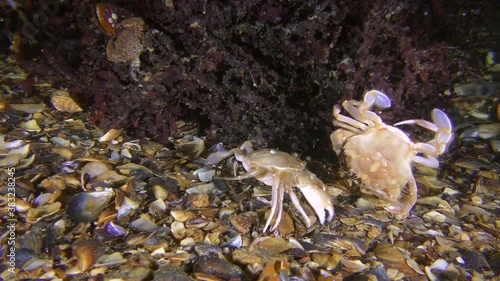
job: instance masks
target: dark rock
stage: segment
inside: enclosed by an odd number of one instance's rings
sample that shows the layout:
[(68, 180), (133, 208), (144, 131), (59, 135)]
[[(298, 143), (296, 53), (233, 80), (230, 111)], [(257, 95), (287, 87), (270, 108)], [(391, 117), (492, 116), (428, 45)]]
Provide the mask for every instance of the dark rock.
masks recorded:
[(153, 280), (156, 281), (191, 281), (191, 279), (188, 274), (184, 272), (184, 270), (176, 266), (169, 264), (168, 264), (161, 267), (157, 270), (155, 271)]
[(239, 267), (228, 262), (224, 259), (220, 258), (216, 256), (202, 256), (195, 258), (194, 263), (194, 272), (200, 272), (205, 274), (212, 275), (225, 280), (237, 279), (241, 279), (243, 272)]

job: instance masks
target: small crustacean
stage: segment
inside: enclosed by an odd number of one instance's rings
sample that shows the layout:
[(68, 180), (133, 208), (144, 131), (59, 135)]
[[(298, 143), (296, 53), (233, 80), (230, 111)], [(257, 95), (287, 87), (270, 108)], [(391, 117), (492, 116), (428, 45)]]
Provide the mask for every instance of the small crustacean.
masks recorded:
[[(387, 210), (405, 217), (417, 201), (417, 186), (412, 171), (412, 164), (416, 163), (438, 169), (439, 164), (437, 157), (446, 151), (453, 138), (452, 125), (448, 117), (443, 111), (435, 108), (432, 112), (432, 122), (419, 119), (402, 121), (391, 126), (384, 123), (380, 117), (374, 112), (370, 111), (371, 107), (375, 105), (381, 108), (387, 108), (391, 106), (391, 101), (384, 93), (374, 90), (366, 92), (363, 101), (350, 100), (342, 102), (342, 107), (355, 119), (340, 114), (341, 108), (338, 104), (333, 107), (334, 125), (341, 128), (333, 132), (330, 137), (334, 151), (345, 159), (346, 164), (350, 171), (360, 179), (362, 184), (362, 191), (371, 194), (388, 201)], [(404, 124), (416, 124), (436, 133), (434, 139), (426, 143), (413, 143), (405, 132), (395, 127)], [(403, 199), (403, 189), (408, 186), (408, 193), (407, 198)]]
[(275, 223), (270, 230), (273, 231), (277, 228), (281, 219), (283, 206), (284, 192), (288, 193), (294, 205), (302, 216), (308, 228), (312, 225), (311, 220), (303, 209), (299, 200), (293, 189), (294, 186), (299, 189), (316, 213), (321, 224), (331, 221), (334, 215), (333, 206), (329, 196), (326, 192), (326, 188), (322, 181), (314, 174), (305, 168), (306, 163), (287, 153), (271, 149), (253, 150), (251, 142), (247, 141), (241, 147), (228, 151), (219, 151), (212, 154), (207, 158), (208, 163), (215, 164), (232, 155), (240, 162), (246, 171), (246, 173), (233, 177), (221, 178), (227, 180), (239, 180), (254, 177), (267, 185), (272, 186), (271, 212), (269, 215), (263, 230), (265, 232), (268, 228), (272, 220), (275, 219)]
[(144, 20), (138, 17), (134, 17), (133, 13), (122, 8), (106, 3), (99, 2), (95, 7), (94, 20), (103, 32), (111, 36), (106, 48), (106, 51), (108, 60), (117, 63), (129, 63), (130, 67), (130, 74), (133, 79), (137, 81), (136, 72), (139, 72), (140, 64), (139, 58), (144, 48), (143, 39), (146, 26)]
[(133, 17), (121, 21), (114, 35), (109, 41), (107, 45), (106, 51), (108, 59), (113, 62), (118, 63), (126, 62), (130, 63), (130, 71), (131, 77), (135, 80), (137, 80), (135, 73), (140, 67), (140, 61), (139, 57), (143, 50), (143, 41), (145, 26), (144, 19)]

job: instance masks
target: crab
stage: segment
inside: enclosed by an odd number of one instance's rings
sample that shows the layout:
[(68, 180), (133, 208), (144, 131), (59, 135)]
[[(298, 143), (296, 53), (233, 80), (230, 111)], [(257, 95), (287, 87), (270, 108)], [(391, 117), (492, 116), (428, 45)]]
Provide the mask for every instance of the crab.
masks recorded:
[(238, 176), (232, 177), (222, 177), (223, 180), (241, 180), (253, 177), (267, 185), (272, 187), (271, 210), (262, 232), (266, 232), (274, 218), (274, 223), (270, 230), (273, 231), (279, 226), (282, 216), (284, 193), (288, 193), (292, 202), (304, 220), (305, 224), (308, 228), (312, 226), (311, 220), (303, 208), (292, 187), (297, 187), (301, 192), (314, 210), (321, 224), (331, 221), (334, 215), (334, 211), (333, 206), (324, 184), (317, 176), (305, 168), (306, 162), (300, 161), (295, 157), (287, 153), (271, 149), (263, 149), (254, 151), (250, 141), (246, 141), (243, 145), (238, 148), (228, 151), (220, 151), (210, 154), (206, 161), (211, 164), (216, 164), (229, 157), (234, 155), (235, 159), (240, 162), (246, 172)]
[[(435, 108), (432, 112), (432, 122), (420, 119), (408, 120), (396, 123), (392, 126), (385, 124), (378, 115), (370, 110), (374, 105), (380, 108), (388, 108), (392, 105), (390, 99), (383, 92), (372, 90), (365, 93), (363, 101), (349, 100), (343, 102), (342, 106), (353, 118), (340, 114), (342, 108), (336, 104), (333, 109), (333, 124), (340, 128), (333, 132), (330, 137), (333, 148), (337, 155), (343, 159), (350, 172), (361, 180), (361, 191), (375, 196), (388, 202), (385, 209), (402, 217), (406, 217), (417, 201), (417, 185), (412, 172), (412, 167), (414, 163), (434, 168), (439, 168), (437, 157), (445, 152), (453, 139), (452, 124), (448, 117), (443, 111)], [(405, 132), (395, 127), (405, 124), (415, 124), (435, 132), (434, 138), (426, 143), (412, 142)], [(402, 192), (407, 185), (408, 191)]]
[(141, 18), (132, 17), (126, 19), (121, 22), (116, 30), (116, 34), (109, 40), (106, 49), (107, 56), (108, 60), (117, 63), (129, 63), (131, 77), (135, 80), (137, 80), (136, 72), (139, 72), (140, 65), (140, 61), (139, 57), (144, 49), (143, 41), (145, 26), (145, 21)]

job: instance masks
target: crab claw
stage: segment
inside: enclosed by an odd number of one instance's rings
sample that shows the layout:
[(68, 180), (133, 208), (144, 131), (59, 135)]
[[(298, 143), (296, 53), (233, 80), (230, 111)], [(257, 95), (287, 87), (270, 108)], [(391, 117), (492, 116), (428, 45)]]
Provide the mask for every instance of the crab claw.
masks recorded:
[(215, 165), (230, 157), (234, 155), (234, 150), (227, 151), (223, 150), (222, 150), (211, 153), (206, 159), (206, 163), (208, 164)]
[(420, 119), (415, 119), (402, 121), (394, 124), (396, 126), (407, 124), (415, 124), (432, 131), (436, 132), (434, 139), (428, 142), (430, 144), (436, 147), (436, 156), (440, 155), (447, 151), (448, 147), (452, 141), (454, 136), (453, 131), (453, 127), (449, 118), (444, 112), (438, 109), (434, 109), (432, 112), (432, 118), (433, 122), (428, 121)]
[(308, 171), (304, 171), (302, 174), (298, 175), (296, 179), (298, 183), (297, 187), (299, 188), (301, 192), (312, 207), (316, 213), (318, 217), (321, 224), (323, 225), (327, 222), (329, 222), (333, 219), (334, 215), (334, 211), (332, 201), (331, 203), (330, 197), (325, 190), (326, 188), (321, 180), (318, 179), (312, 172)]

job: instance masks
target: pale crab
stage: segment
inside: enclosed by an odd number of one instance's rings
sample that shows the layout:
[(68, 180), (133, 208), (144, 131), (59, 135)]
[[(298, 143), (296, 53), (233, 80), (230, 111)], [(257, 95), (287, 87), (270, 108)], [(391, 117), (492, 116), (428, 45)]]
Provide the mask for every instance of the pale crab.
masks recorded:
[(305, 168), (306, 163), (287, 153), (271, 149), (262, 149), (254, 151), (250, 141), (246, 141), (240, 148), (233, 149), (229, 151), (220, 151), (210, 154), (206, 161), (211, 164), (216, 164), (224, 159), (234, 155), (235, 159), (240, 162), (246, 172), (238, 176), (220, 178), (224, 180), (240, 180), (254, 177), (265, 184), (272, 187), (271, 211), (263, 229), (265, 233), (274, 218), (275, 221), (270, 230), (274, 231), (280, 223), (282, 217), (284, 193), (288, 193), (292, 202), (305, 221), (305, 224), (308, 228), (312, 226), (311, 220), (301, 205), (300, 201), (293, 189), (294, 186), (299, 189), (316, 213), (321, 224), (331, 221), (334, 215), (334, 211), (332, 203), (329, 196), (326, 192), (326, 188), (323, 182), (314, 174)]
[[(378, 115), (370, 110), (374, 105), (380, 108), (387, 108), (391, 106), (391, 101), (383, 92), (372, 90), (365, 93), (363, 101), (347, 100), (343, 102), (342, 106), (353, 118), (340, 114), (342, 108), (336, 104), (333, 109), (333, 124), (340, 128), (333, 132), (330, 136), (334, 152), (345, 160), (346, 165), (352, 174), (361, 180), (362, 191), (376, 196), (390, 203), (384, 208), (402, 217), (406, 217), (417, 201), (417, 185), (412, 172), (412, 164), (414, 163), (438, 169), (439, 164), (437, 157), (445, 152), (453, 139), (452, 125), (448, 117), (443, 111), (435, 108), (432, 112), (432, 122), (420, 119), (402, 121), (391, 126), (384, 123)], [(404, 124), (416, 124), (436, 133), (434, 138), (426, 143), (413, 143), (404, 131), (395, 127)], [(403, 199), (403, 189), (408, 186), (407, 198)]]

